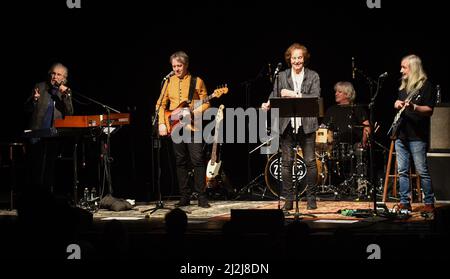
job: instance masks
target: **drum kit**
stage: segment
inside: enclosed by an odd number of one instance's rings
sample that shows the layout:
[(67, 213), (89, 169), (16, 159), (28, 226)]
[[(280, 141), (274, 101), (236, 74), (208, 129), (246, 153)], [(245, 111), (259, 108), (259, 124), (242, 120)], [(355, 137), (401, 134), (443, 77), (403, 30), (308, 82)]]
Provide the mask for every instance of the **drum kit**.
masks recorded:
[[(334, 131), (327, 125), (321, 124), (316, 132), (316, 140), (315, 144), (317, 171), (317, 190), (316, 194), (333, 195), (335, 199), (356, 198), (360, 199), (369, 197), (368, 163), (368, 157), (367, 150), (357, 143), (336, 142), (339, 137), (339, 131)], [(282, 180), (281, 175), (281, 151), (270, 156), (266, 164), (264, 174), (265, 180), (267, 187), (274, 195), (278, 197)], [(293, 166), (293, 181), (297, 180), (300, 184), (307, 171), (306, 164), (303, 158), (302, 150), (298, 148), (296, 170)]]

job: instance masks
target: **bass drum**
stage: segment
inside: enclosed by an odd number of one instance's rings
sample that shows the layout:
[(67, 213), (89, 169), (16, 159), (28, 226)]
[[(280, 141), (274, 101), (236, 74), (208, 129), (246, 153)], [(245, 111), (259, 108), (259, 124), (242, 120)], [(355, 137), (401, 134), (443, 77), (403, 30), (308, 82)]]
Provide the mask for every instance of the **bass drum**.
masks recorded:
[[(265, 173), (264, 171), (266, 185), (273, 194), (278, 197), (282, 180), (281, 173), (281, 152), (272, 155), (267, 162), (265, 168)], [(292, 167), (297, 169), (293, 172), (292, 180), (294, 183), (296, 178), (299, 186), (299, 192), (301, 192), (303, 178), (306, 176), (307, 170), (306, 164), (303, 158), (302, 150), (300, 149), (297, 153), (297, 165)], [(317, 180), (317, 184), (319, 185), (327, 179), (327, 169), (326, 165), (323, 166), (321, 161), (316, 157), (317, 171), (318, 175)]]

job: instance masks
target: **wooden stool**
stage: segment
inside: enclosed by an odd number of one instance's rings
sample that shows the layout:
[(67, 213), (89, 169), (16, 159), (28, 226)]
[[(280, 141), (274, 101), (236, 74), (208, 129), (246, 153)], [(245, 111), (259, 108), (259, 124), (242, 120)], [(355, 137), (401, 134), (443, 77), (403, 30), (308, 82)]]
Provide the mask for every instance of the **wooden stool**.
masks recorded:
[[(383, 197), (382, 202), (386, 202), (387, 198), (389, 179), (394, 178), (392, 193), (395, 198), (397, 195), (397, 181), (399, 176), (398, 173), (398, 167), (396, 155), (394, 151), (394, 140), (391, 140), (388, 159), (384, 184)], [(409, 171), (411, 194), (411, 202), (415, 201), (414, 200), (414, 194), (412, 182), (412, 178), (416, 180), (416, 188), (418, 200), (420, 202), (422, 202), (421, 187), (420, 180), (420, 176), (416, 172), (412, 173), (412, 164), (411, 165)], [(394, 161), (394, 171), (391, 175), (391, 170), (392, 158), (393, 154), (395, 156)]]

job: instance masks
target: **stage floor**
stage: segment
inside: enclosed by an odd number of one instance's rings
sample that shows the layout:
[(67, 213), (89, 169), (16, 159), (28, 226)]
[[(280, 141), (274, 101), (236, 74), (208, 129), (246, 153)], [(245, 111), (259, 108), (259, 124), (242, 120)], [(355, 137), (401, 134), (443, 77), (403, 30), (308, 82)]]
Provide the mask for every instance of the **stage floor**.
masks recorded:
[[(230, 219), (230, 214), (232, 209), (278, 209), (279, 204), (278, 201), (210, 201), (211, 207), (206, 209), (197, 206), (196, 201), (191, 201), (191, 206), (179, 207), (186, 212), (189, 219), (203, 220), (205, 221), (222, 220), (226, 221)], [(349, 210), (369, 210), (374, 208), (373, 202), (369, 201), (360, 202), (348, 201), (317, 201), (318, 208), (315, 210), (306, 210), (306, 201), (299, 201), (299, 207), (298, 211), (302, 213), (315, 215), (315, 217), (305, 217), (302, 219), (311, 220), (321, 220), (325, 219), (336, 220), (361, 220), (361, 218), (357, 218), (341, 214), (340, 211), (348, 209)], [(102, 219), (109, 218), (107, 219), (116, 218), (126, 220), (126, 218), (135, 219), (143, 218), (156, 219), (162, 219), (169, 210), (175, 208), (174, 204), (178, 201), (162, 201), (168, 209), (159, 209), (150, 215), (151, 209), (155, 208), (155, 202), (148, 205), (140, 205), (136, 206), (131, 210), (118, 212), (103, 210), (99, 210), (94, 214), (94, 218)], [(418, 211), (423, 204), (417, 203), (412, 205), (413, 209), (409, 221), (423, 221), (428, 219), (420, 215), (422, 214)], [(396, 203), (386, 203), (388, 209), (394, 208)], [(284, 216), (288, 219), (295, 218), (288, 214)], [(296, 212), (294, 202), (294, 209), (288, 212), (292, 214)], [(282, 207), (284, 203), (282, 200), (279, 205)]]
[[(330, 229), (344, 226), (353, 227), (357, 224), (371, 222), (382, 222), (385, 229), (387, 223), (398, 224), (406, 223), (413, 224), (422, 229), (428, 227), (429, 223), (433, 220), (433, 214), (424, 214), (419, 210), (424, 204), (416, 203), (412, 204), (413, 210), (408, 218), (403, 218), (391, 216), (387, 219), (385, 215), (369, 217), (370, 213), (374, 206), (372, 201), (317, 201), (318, 208), (315, 210), (306, 210), (306, 201), (299, 201), (298, 211), (300, 218), (296, 218), (295, 202), (294, 209), (288, 213), (284, 212), (285, 223), (297, 219), (306, 222), (315, 229), (325, 228)], [(223, 224), (231, 219), (231, 210), (273, 210), (283, 206), (284, 202), (272, 201), (238, 201), (232, 200), (222, 201), (214, 200), (210, 201), (211, 207), (207, 208), (198, 207), (194, 199), (189, 206), (179, 207), (187, 213), (188, 221), (188, 233), (190, 227), (194, 226), (197, 230), (200, 226), (209, 231), (214, 230), (220, 231)], [(93, 213), (94, 223), (102, 223), (102, 221), (119, 220), (125, 223), (146, 223), (150, 225), (154, 228), (160, 228), (164, 229), (164, 217), (170, 210), (175, 208), (175, 200), (163, 201), (165, 208), (153, 211), (157, 202), (152, 202), (147, 205), (138, 205), (133, 207), (133, 209), (124, 211), (114, 211), (101, 209)], [(18, 212), (7, 210), (0, 210), (0, 216), (16, 216)], [(346, 210), (356, 210), (362, 214), (357, 216), (350, 216), (343, 214)], [(388, 209), (395, 208), (396, 203), (388, 202), (386, 205)], [(301, 215), (303, 214), (310, 214), (314, 216)]]
[[(163, 260), (184, 257), (201, 260), (263, 260), (278, 261), (283, 254), (293, 259), (338, 259), (344, 256), (349, 259), (367, 259), (366, 247), (374, 243), (383, 248), (383, 258), (394, 259), (405, 258), (405, 255), (398, 255), (398, 248), (402, 246), (407, 258), (441, 259), (448, 258), (447, 252), (450, 247), (450, 240), (445, 231), (439, 231), (432, 215), (424, 215), (419, 211), (422, 204), (413, 204), (413, 211), (408, 219), (388, 218), (383, 216), (359, 217), (345, 216), (338, 211), (349, 210), (370, 211), (373, 207), (373, 202), (335, 201), (318, 201), (318, 210), (306, 210), (306, 202), (300, 201), (299, 213), (311, 214), (315, 217), (303, 216), (297, 220), (293, 215), (294, 210), (280, 218), (277, 201), (239, 201), (235, 200), (223, 201), (210, 201), (211, 208), (199, 208), (193, 200), (190, 206), (181, 207), (187, 214), (188, 221), (186, 229), (183, 234), (175, 237), (168, 234), (164, 218), (177, 201), (169, 200), (163, 203), (169, 209), (159, 209), (152, 213), (155, 202), (145, 205), (137, 205), (131, 210), (117, 212), (105, 210), (100, 210), (92, 214), (91, 219), (85, 210), (84, 219), (86, 223), (80, 225), (77, 240), (80, 245), (88, 245), (88, 258), (127, 258)], [(11, 236), (2, 239), (16, 239), (3, 243), (14, 253), (23, 241), (15, 231), (21, 227), (16, 225), (17, 211), (0, 210), (0, 220), (4, 224), (9, 224)], [(47, 211), (35, 216), (42, 216), (43, 223), (50, 227), (46, 233), (50, 239), (60, 236), (52, 228), (59, 220), (54, 220)], [(232, 210), (249, 213), (240, 220), (231, 218)], [(124, 250), (124, 253), (111, 252), (111, 247)], [(390, 210), (396, 203), (386, 203)], [(49, 218), (51, 223), (45, 223), (45, 218)], [(282, 224), (278, 226), (280, 219)]]

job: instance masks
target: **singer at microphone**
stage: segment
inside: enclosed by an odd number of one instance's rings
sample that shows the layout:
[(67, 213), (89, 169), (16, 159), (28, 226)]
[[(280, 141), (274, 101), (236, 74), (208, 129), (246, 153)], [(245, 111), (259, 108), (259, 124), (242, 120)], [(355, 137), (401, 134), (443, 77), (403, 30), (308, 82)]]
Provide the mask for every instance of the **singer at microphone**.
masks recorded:
[[(25, 108), (31, 117), (28, 125), (26, 129), (35, 132), (36, 130), (47, 131), (54, 127), (54, 120), (64, 118), (65, 116), (72, 115), (74, 110), (71, 95), (62, 92), (67, 91), (67, 87), (63, 85), (66, 81), (68, 76), (68, 68), (61, 63), (57, 63), (52, 65), (48, 72), (47, 80), (37, 83), (34, 87), (30, 95), (25, 104)], [(39, 133), (25, 134), (29, 136), (35, 135), (36, 137), (30, 139), (30, 170), (31, 183), (34, 185), (45, 185), (49, 186), (54, 185), (55, 169), (55, 164), (57, 157), (58, 143), (44, 138), (37, 138)]]
[[(292, 147), (299, 144), (302, 148), (307, 170), (305, 177), (305, 184), (308, 185), (306, 192), (307, 204), (307, 209), (312, 210), (317, 209), (316, 195), (315, 197), (317, 182), (317, 168), (315, 154), (315, 134), (318, 127), (318, 121), (317, 117), (295, 117), (295, 115), (287, 115), (279, 118), (278, 132), (279, 138), (279, 145), (272, 140), (272, 147), (276, 148), (280, 147), (282, 155), (283, 161), (281, 173), (283, 182), (279, 190), (285, 198), (285, 202), (283, 208), (284, 211), (292, 210), (294, 206), (294, 200), (298, 193), (292, 182), (294, 155), (292, 151)], [(271, 109), (280, 110), (279, 104), (286, 105), (293, 103), (291, 98), (320, 98), (320, 78), (318, 73), (304, 66), (308, 64), (310, 56), (308, 50), (305, 46), (298, 43), (293, 43), (284, 51), (284, 57), (287, 68), (282, 70), (283, 63), (279, 63), (275, 72), (277, 78), (273, 84), (272, 91), (268, 97), (268, 101), (261, 104), (261, 109), (266, 110)], [(276, 131), (272, 129), (272, 135)]]
[[(200, 77), (192, 75), (188, 70), (189, 64), (189, 56), (183, 51), (177, 51), (171, 55), (169, 60), (173, 71), (166, 76), (166, 79), (173, 75), (176, 75), (168, 80), (161, 90), (160, 96), (155, 106), (158, 116), (158, 120), (154, 127), (155, 131), (161, 136), (169, 136), (173, 143), (173, 147), (175, 159), (179, 190), (181, 197), (176, 206), (190, 206), (191, 194), (194, 190), (199, 193), (197, 203), (199, 207), (206, 208), (210, 207), (206, 190), (206, 167), (202, 138), (200, 135), (200, 140), (193, 136), (192, 129), (202, 131), (201, 122), (195, 121), (191, 124), (188, 118), (183, 116), (183, 120), (179, 121), (181, 115), (176, 113), (177, 108), (191, 112), (185, 116), (198, 115), (210, 107), (206, 87), (204, 82)], [(194, 167), (194, 189), (191, 189), (188, 172)], [(160, 190), (160, 184), (158, 184), (159, 197), (161, 197)], [(193, 107), (186, 107), (188, 103), (193, 104)], [(171, 116), (166, 119), (166, 112)]]

